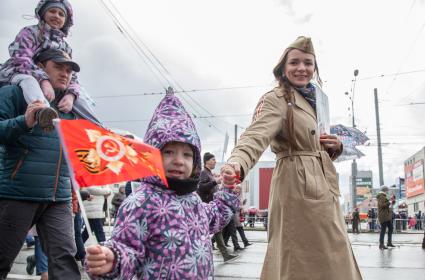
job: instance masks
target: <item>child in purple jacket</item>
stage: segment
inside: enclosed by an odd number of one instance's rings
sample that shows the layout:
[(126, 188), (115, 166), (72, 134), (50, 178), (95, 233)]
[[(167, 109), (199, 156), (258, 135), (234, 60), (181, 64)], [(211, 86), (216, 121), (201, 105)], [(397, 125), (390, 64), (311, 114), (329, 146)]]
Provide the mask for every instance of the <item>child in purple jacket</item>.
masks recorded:
[[(34, 61), (37, 55), (43, 51), (50, 48), (58, 49), (66, 53), (70, 58), (72, 55), (72, 49), (65, 40), (70, 28), (73, 24), (73, 12), (70, 3), (66, 0), (41, 0), (35, 10), (35, 15), (39, 21), (38, 25), (27, 26), (22, 29), (17, 35), (14, 41), (10, 44), (9, 48), (10, 58), (0, 67), (0, 84), (17, 84), (22, 88), (25, 101), (29, 104), (37, 100), (43, 101), (47, 107), (39, 115), (44, 115), (44, 121), (40, 125), (49, 125), (52, 118), (57, 117), (56, 111), (50, 108), (50, 104), (55, 98), (55, 93), (47, 75)], [(97, 120), (92, 110), (86, 100), (79, 98), (80, 92), (80, 87), (75, 71), (72, 75), (71, 81), (65, 95), (57, 105), (57, 109), (66, 113), (70, 111), (75, 107), (77, 115), (83, 111), (83, 118)]]
[(229, 222), (239, 202), (237, 196), (231, 193), (229, 188), (223, 188), (215, 194), (214, 200), (209, 203), (203, 203), (195, 191), (198, 184), (198, 175), (201, 168), (200, 141), (191, 118), (179, 100), (169, 91), (157, 108), (147, 130), (144, 141), (161, 150), (164, 168), (168, 183), (169, 189), (156, 177), (142, 178), (142, 186), (125, 200), (118, 211), (116, 223), (110, 240), (101, 245), (95, 245), (87, 248), (87, 265), (89, 275), (94, 279), (208, 279), (213, 276), (213, 262), (210, 235), (219, 231)]

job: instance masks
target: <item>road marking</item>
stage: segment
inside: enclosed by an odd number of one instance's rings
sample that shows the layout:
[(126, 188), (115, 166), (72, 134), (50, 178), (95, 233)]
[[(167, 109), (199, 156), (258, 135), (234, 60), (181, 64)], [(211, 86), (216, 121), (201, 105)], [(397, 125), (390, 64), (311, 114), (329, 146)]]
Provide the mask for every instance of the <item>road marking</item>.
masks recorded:
[(17, 279), (22, 280), (20, 279), (31, 280), (38, 280), (40, 276), (25, 275), (15, 274), (8, 274), (7, 280)]

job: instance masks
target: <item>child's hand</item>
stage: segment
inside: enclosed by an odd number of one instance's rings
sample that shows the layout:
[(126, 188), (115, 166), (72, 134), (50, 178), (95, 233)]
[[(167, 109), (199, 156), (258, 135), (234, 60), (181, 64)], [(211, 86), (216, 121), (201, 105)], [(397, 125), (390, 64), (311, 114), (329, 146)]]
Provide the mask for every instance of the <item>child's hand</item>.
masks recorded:
[(76, 97), (72, 94), (66, 94), (60, 101), (58, 104), (58, 109), (63, 112), (66, 113), (70, 112), (72, 109), (75, 98)]
[(51, 102), (55, 99), (55, 95), (54, 90), (49, 80), (43, 80), (40, 85), (42, 91), (44, 95), (49, 102)]
[(108, 273), (112, 271), (115, 257), (113, 252), (109, 248), (102, 246), (98, 245), (94, 245), (86, 248), (86, 261), (89, 273), (95, 275), (102, 275)]

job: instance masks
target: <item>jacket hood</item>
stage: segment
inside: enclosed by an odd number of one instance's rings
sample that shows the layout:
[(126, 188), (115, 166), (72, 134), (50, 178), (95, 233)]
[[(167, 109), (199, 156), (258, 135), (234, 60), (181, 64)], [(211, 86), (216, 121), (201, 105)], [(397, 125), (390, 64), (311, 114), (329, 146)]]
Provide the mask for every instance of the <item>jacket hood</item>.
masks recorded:
[(144, 138), (144, 142), (161, 150), (168, 142), (179, 142), (186, 143), (192, 146), (194, 153), (194, 163), (195, 175), (201, 170), (201, 157), (200, 153), (201, 149), (200, 139), (197, 133), (196, 128), (190, 116), (185, 109), (179, 98), (174, 95), (173, 91), (170, 87), (167, 91), (166, 96), (162, 99), (157, 107), (149, 124)]
[(73, 24), (73, 13), (71, 4), (66, 0), (40, 0), (40, 1), (35, 9), (35, 15), (36, 17), (39, 21), (44, 23), (44, 21), (41, 14), (40, 15), (40, 11), (42, 11), (44, 6), (48, 3), (56, 2), (64, 4), (66, 8), (67, 16), (64, 25), (61, 30), (67, 37), (69, 30)]

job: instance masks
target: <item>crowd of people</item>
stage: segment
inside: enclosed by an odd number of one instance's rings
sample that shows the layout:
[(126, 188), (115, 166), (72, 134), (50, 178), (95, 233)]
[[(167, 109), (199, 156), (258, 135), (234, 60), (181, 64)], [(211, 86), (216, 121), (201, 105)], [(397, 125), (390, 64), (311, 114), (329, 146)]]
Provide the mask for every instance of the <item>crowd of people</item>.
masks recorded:
[[(424, 230), (425, 216), (423, 212), (419, 211), (409, 216), (406, 210), (401, 210), (397, 211), (392, 212), (392, 222), (394, 230), (400, 232), (410, 230), (415, 230), (420, 231)], [(357, 215), (358, 209), (348, 214), (345, 218), (348, 229), (350, 223), (352, 232), (358, 231), (369, 232), (379, 232), (381, 227), (379, 223), (377, 213), (377, 209), (373, 208), (368, 210), (367, 217), (362, 219)], [(363, 227), (360, 225), (363, 224)]]
[[(0, 278), (5, 280), (30, 230), (34, 227), (36, 253), (28, 258), (28, 272), (35, 270), (44, 279), (82, 279), (77, 261), (81, 261), (91, 279), (210, 279), (213, 275), (213, 252), (215, 242), (226, 263), (238, 258), (237, 252), (252, 245), (246, 237), (240, 215), (243, 204), (239, 182), (243, 180), (269, 145), (276, 156), (276, 167), (271, 181), (270, 206), (267, 213), (268, 245), (260, 279), (316, 279), (362, 279), (343, 221), (339, 200), (340, 193), (336, 171), (332, 162), (343, 152), (342, 142), (336, 137), (317, 130), (316, 86), (321, 84), (317, 61), (311, 38), (300, 36), (285, 49), (273, 72), (278, 85), (260, 98), (251, 124), (240, 138), (230, 157), (217, 174), (212, 173), (216, 163), (214, 154), (206, 153), (201, 157), (201, 141), (190, 115), (170, 88), (155, 110), (144, 137), (144, 142), (160, 150), (167, 183), (155, 175), (137, 180), (138, 188), (132, 188), (133, 182), (128, 182), (112, 199), (115, 222), (111, 237), (107, 240), (103, 229), (105, 199), (112, 193), (108, 187), (95, 186), (84, 189), (80, 194), (84, 201), (82, 206), (77, 201), (71, 183), (69, 170), (63, 157), (63, 149), (53, 125), (53, 118), (70, 120), (86, 119), (98, 124), (100, 122), (80, 91), (77, 73), (81, 68), (72, 58), (72, 51), (65, 39), (73, 23), (73, 11), (68, 0), (41, 0), (35, 10), (39, 23), (22, 29), (10, 46), (10, 59), (0, 67), (0, 216)], [(381, 227), (380, 248), (384, 250), (384, 233), (388, 227), (388, 246), (393, 246), (391, 240), (391, 210), (386, 210), (390, 205), (383, 189), (379, 202), (378, 217)], [(89, 226), (99, 243), (85, 248), (85, 241), (90, 237)], [(86, 210), (88, 223), (83, 227), (81, 206)], [(228, 240), (232, 240), (233, 252), (228, 252)], [(243, 247), (239, 243), (237, 233), (241, 236)]]
[[(419, 230), (423, 231), (422, 226), (424, 219), (424, 214), (420, 211), (411, 216), (408, 216), (406, 211), (400, 211), (396, 212), (394, 208), (395, 203), (396, 203), (394, 194), (390, 196), (388, 186), (382, 186), (376, 197), (378, 205), (377, 209), (373, 208), (369, 209), (367, 215), (367, 227), (363, 231), (374, 232), (380, 232), (379, 244), (379, 248), (383, 250), (393, 247), (395, 247), (392, 242), (392, 235), (394, 231), (404, 231), (410, 229)], [(348, 230), (348, 225), (351, 221), (352, 232), (356, 234), (360, 234), (359, 226), (362, 221), (360, 217), (359, 209), (355, 208), (353, 212), (345, 219)], [(422, 244), (422, 248), (425, 249), (425, 232)], [(384, 239), (386, 232), (388, 237), (386, 246), (384, 240)]]

